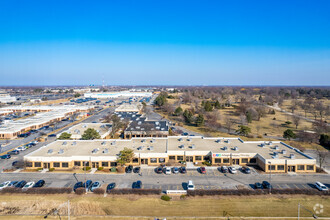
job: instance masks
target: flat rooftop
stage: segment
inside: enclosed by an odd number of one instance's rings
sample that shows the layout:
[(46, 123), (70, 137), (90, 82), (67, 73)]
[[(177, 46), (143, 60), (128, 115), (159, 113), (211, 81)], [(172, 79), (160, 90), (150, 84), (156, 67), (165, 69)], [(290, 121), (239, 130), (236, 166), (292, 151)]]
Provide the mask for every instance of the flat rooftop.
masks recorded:
[[(244, 142), (238, 138), (206, 138), (198, 136), (191, 137), (183, 136), (172, 136), (165, 138), (144, 138), (120, 139), (97, 140), (89, 141), (84, 141), (80, 140), (76, 141), (72, 140), (68, 141), (56, 141), (33, 152), (26, 156), (26, 158), (41, 157), (54, 157), (89, 156), (115, 156), (126, 147), (134, 150), (136, 154), (142, 153), (172, 155), (183, 155), (184, 153), (187, 155), (206, 155), (210, 153), (215, 154), (231, 154), (233, 155), (238, 154), (249, 155), (246, 157), (252, 157), (258, 154), (265, 159), (269, 160), (286, 159), (290, 159), (290, 154), (294, 154), (294, 159), (314, 159), (281, 142), (265, 142), (261, 141), (249, 142)], [(277, 158), (274, 158), (274, 152), (278, 152)], [(92, 153), (94, 149), (98, 149), (97, 152)], [(48, 153), (50, 149), (53, 153)], [(103, 151), (107, 149), (105, 154)], [(287, 151), (283, 154), (283, 150)]]
[[(107, 123), (80, 123), (62, 132), (66, 132), (70, 134), (72, 134), (73, 137), (71, 138), (76, 138), (73, 136), (79, 136), (83, 135), (85, 131), (89, 128), (95, 129), (100, 134), (101, 138), (103, 138), (110, 133), (111, 129), (111, 125)], [(61, 133), (57, 135), (58, 138), (61, 134)]]

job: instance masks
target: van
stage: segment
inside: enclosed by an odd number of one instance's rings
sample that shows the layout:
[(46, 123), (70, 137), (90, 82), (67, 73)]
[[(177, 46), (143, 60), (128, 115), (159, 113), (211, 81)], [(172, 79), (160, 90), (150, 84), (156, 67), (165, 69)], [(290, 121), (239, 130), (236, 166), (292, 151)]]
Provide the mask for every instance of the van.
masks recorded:
[(187, 189), (190, 190), (195, 190), (195, 187), (192, 180), (189, 180), (188, 182)]

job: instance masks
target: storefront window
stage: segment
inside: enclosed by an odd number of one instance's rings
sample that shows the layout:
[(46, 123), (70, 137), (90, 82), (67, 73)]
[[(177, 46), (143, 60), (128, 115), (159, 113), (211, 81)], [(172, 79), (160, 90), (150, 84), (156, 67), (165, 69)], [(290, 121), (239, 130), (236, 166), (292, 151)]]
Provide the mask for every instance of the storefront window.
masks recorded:
[(169, 156), (170, 161), (171, 160), (175, 160), (175, 156)]
[(108, 167), (109, 166), (109, 162), (102, 162), (102, 167)]
[(271, 170), (275, 170), (275, 165), (268, 165), (268, 169)]
[(177, 160), (182, 161), (183, 160), (183, 156), (177, 156)]
[(215, 158), (215, 163), (221, 163), (221, 158)]
[(159, 163), (165, 163), (165, 158), (159, 158)]
[(26, 167), (32, 167), (32, 162), (26, 162)]
[(41, 162), (35, 162), (34, 165), (36, 167), (41, 167)]
[(251, 158), (250, 161), (250, 163), (256, 163), (256, 158)]
[(133, 158), (133, 163), (138, 163), (139, 161), (139, 159), (137, 158)]
[(307, 165), (307, 170), (314, 170), (314, 165)]
[(54, 162), (53, 165), (53, 167), (60, 167), (60, 163), (58, 162)]
[(277, 170), (284, 170), (284, 165), (277, 165)]
[(228, 158), (224, 158), (223, 161), (223, 163), (229, 163), (229, 159)]
[(68, 167), (68, 163), (67, 162), (63, 162), (62, 165), (62, 167), (67, 168)]
[(195, 160), (197, 160), (199, 161), (203, 158), (200, 156), (195, 156)]
[(74, 161), (74, 166), (81, 166), (81, 162), (79, 161)]
[(150, 158), (150, 163), (157, 163), (157, 159), (155, 158)]
[(241, 159), (242, 163), (248, 163), (248, 158), (243, 158)]
[(305, 166), (303, 165), (298, 165), (297, 168), (299, 170), (305, 170)]

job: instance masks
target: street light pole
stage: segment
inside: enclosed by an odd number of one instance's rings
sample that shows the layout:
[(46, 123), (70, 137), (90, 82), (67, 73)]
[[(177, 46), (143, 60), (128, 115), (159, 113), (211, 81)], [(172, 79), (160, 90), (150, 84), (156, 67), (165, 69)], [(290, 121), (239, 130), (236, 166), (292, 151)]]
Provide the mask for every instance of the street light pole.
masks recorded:
[(311, 211), (305, 207), (303, 206), (299, 203), (298, 204), (298, 220), (300, 219), (300, 208), (302, 208), (311, 214), (314, 219), (317, 219), (319, 217), (316, 215)]
[(271, 180), (271, 173), (272, 167), (271, 162), (269, 162), (270, 166), (270, 178), (269, 176), (270, 181), (269, 192), (270, 195), (271, 193), (271, 187), (272, 189)]

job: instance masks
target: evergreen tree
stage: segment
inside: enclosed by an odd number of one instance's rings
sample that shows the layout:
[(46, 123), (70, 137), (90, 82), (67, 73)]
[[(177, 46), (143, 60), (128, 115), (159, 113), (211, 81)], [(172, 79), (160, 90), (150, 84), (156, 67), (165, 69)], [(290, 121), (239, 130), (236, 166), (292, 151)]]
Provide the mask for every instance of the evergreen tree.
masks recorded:
[(204, 125), (204, 116), (201, 114), (200, 113), (196, 119), (196, 125), (199, 127)]

